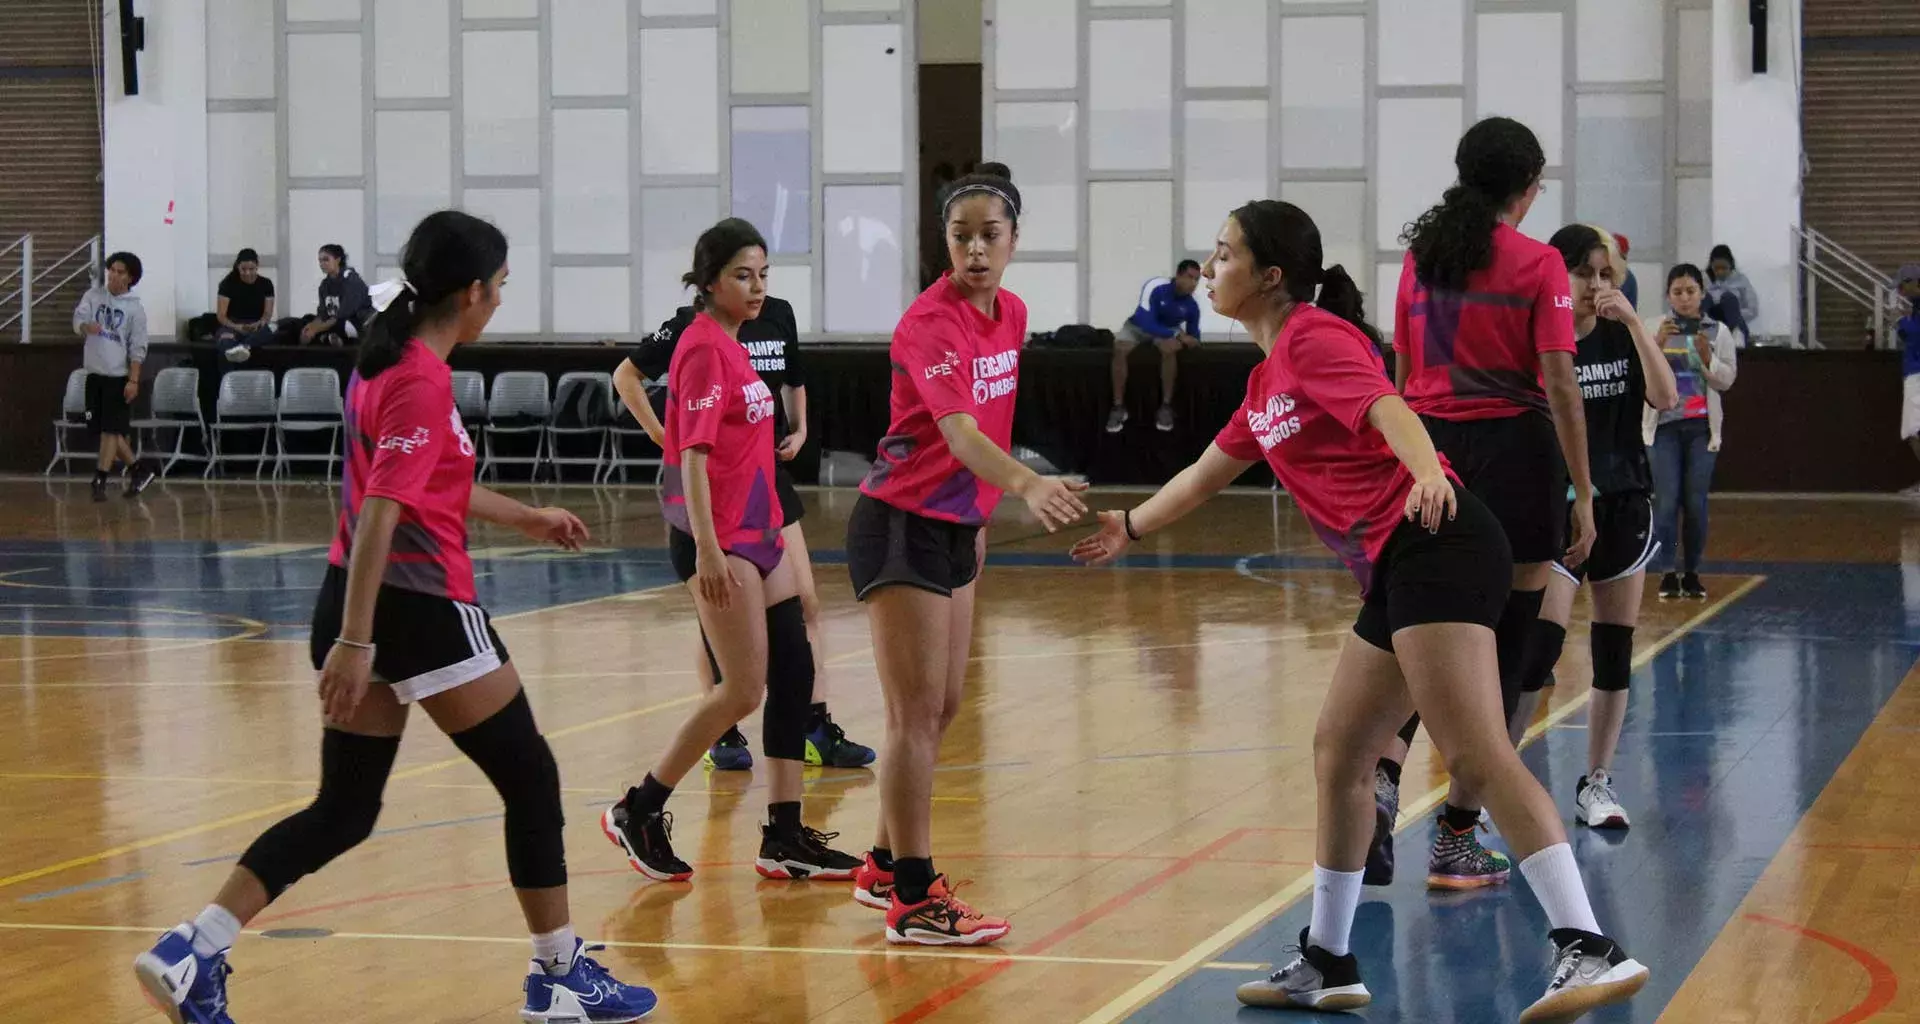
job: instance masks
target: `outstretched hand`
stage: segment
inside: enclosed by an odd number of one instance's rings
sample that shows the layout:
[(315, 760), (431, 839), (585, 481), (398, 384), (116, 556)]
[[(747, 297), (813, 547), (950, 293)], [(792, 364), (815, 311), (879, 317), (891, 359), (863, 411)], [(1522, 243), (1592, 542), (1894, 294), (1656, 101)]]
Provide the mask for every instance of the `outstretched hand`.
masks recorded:
[(521, 528), (522, 532), (534, 540), (554, 544), (565, 550), (578, 552), (590, 537), (588, 529), (576, 515), (565, 509), (557, 507), (545, 507), (532, 510), (529, 518)]
[(1075, 561), (1088, 566), (1105, 566), (1111, 564), (1123, 554), (1132, 542), (1126, 531), (1124, 512), (1108, 510), (1097, 513), (1101, 530), (1076, 542), (1070, 550), (1070, 555)]

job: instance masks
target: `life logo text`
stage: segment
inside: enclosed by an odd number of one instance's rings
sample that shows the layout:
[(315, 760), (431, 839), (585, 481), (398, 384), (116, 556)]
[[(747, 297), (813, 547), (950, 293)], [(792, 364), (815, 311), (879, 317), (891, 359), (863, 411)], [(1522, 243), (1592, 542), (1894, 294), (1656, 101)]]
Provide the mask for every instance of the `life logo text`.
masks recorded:
[(1281, 393), (1269, 397), (1262, 409), (1246, 411), (1248, 425), (1264, 452), (1269, 450), (1299, 433), (1301, 426), (1300, 418), (1294, 414), (1297, 402), (1287, 394)]
[(978, 405), (1012, 394), (1017, 386), (1018, 350), (1008, 350), (989, 356), (976, 357), (973, 362), (973, 373), (974, 381), (972, 387), (974, 402)]
[(924, 378), (930, 380), (942, 376), (951, 376), (961, 363), (961, 357), (955, 352), (949, 349), (940, 362), (926, 366), (923, 372)]
[(687, 412), (696, 412), (711, 409), (717, 406), (724, 392), (724, 388), (721, 383), (715, 382), (703, 397), (686, 399), (686, 408)]
[(426, 426), (418, 426), (405, 435), (390, 435), (382, 438), (377, 445), (380, 450), (398, 451), (403, 454), (410, 454), (423, 449), (430, 443), (430, 432)]

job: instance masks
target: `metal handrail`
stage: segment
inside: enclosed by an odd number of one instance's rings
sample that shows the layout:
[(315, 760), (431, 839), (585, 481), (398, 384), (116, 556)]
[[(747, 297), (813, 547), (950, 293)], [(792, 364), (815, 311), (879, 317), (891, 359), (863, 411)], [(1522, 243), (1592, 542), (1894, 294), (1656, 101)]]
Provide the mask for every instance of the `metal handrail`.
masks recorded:
[(1845, 297), (1867, 308), (1873, 315), (1873, 340), (1875, 348), (1886, 348), (1892, 345), (1891, 328), (1908, 309), (1893, 279), (1816, 229), (1796, 225), (1791, 228), (1798, 266), (1802, 274), (1803, 322), (1810, 347), (1819, 347), (1816, 299), (1817, 289), (1807, 286), (1806, 278), (1810, 277), (1837, 290)]
[(1893, 278), (1885, 274), (1881, 270), (1845, 248), (1828, 236), (1814, 228), (1806, 227), (1801, 229), (1804, 234), (1824, 251), (1833, 254), (1842, 263), (1860, 275), (1885, 284), (1889, 287), (1896, 286)]
[(33, 276), (31, 271), (33, 246), (31, 234), (24, 234), (0, 251), (0, 256), (19, 250), (19, 269), (0, 281), (0, 285), (19, 277), (19, 287), (0, 298), (0, 308), (18, 298), (19, 311), (0, 321), (0, 330), (5, 330), (16, 322), (20, 323), (21, 343), (30, 342)]
[[(16, 312), (0, 320), (0, 332), (17, 323), (20, 327), (20, 343), (31, 342), (32, 326), (32, 310), (53, 293), (84, 274), (91, 278), (97, 274), (100, 264), (102, 240), (97, 234), (82, 242), (36, 273), (35, 269), (33, 235), (25, 234), (0, 250), (0, 257), (19, 249), (19, 268), (0, 279), (1, 286), (18, 278), (20, 286), (0, 297), (0, 309), (18, 300)], [(43, 286), (44, 281), (63, 270), (64, 274), (51, 284)], [(86, 256), (84, 263), (76, 261), (84, 252)]]
[[(96, 235), (83, 242), (56, 260), (34, 278), (35, 288), (41, 298), (60, 288), (81, 274), (97, 272), (100, 260), (100, 237)], [(83, 251), (88, 252), (89, 262), (76, 266), (51, 286), (41, 287), (41, 282)]]

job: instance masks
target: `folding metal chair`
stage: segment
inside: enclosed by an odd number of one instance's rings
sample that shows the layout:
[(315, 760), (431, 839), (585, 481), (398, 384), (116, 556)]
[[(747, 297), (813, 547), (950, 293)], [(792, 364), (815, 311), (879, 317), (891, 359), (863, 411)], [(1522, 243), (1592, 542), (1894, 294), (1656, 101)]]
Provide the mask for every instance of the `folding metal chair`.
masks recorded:
[[(267, 464), (274, 439), (277, 414), (274, 377), (271, 371), (260, 370), (228, 371), (221, 378), (216, 406), (216, 420), (207, 427), (212, 440), (212, 449), (204, 476), (211, 476), (221, 464), (234, 461), (256, 461), (255, 479), (259, 479)], [(258, 431), (262, 439), (258, 451), (238, 453), (229, 452), (226, 439), (229, 433)]]
[[(342, 385), (337, 371), (330, 368), (305, 367), (288, 370), (282, 379), (275, 428), (277, 455), (272, 476), (276, 479), (289, 471), (288, 463), (321, 461), (326, 466), (325, 479), (331, 483), (333, 467), (341, 463), (339, 444), (343, 426)], [(328, 440), (324, 452), (291, 452), (287, 446), (288, 433), (310, 435), (325, 432)]]
[[(537, 480), (545, 452), (546, 431), (551, 411), (547, 376), (540, 371), (505, 371), (494, 376), (487, 405), (487, 421), (482, 427), (482, 459), (480, 472), (483, 479), (490, 473), (497, 479), (499, 465), (531, 465), (533, 477)], [(535, 448), (531, 455), (512, 456), (496, 454), (495, 439), (504, 436), (532, 436)]]
[[(604, 400), (604, 406), (611, 415), (614, 396), (611, 374), (603, 372), (568, 372), (562, 374), (556, 385), (553, 412), (545, 429), (546, 464), (551, 468), (555, 482), (562, 480), (560, 466), (575, 465), (591, 467), (590, 479), (597, 483), (606, 464), (609, 448), (609, 429), (608, 424), (563, 426), (557, 424), (580, 398), (580, 389), (598, 389)], [(560, 454), (562, 438), (597, 438), (597, 445), (591, 458), (582, 455), (564, 456)]]
[[(617, 469), (624, 484), (628, 482), (627, 467), (653, 467), (657, 470), (664, 465), (663, 456), (644, 429), (633, 419), (621, 403), (615, 406), (615, 418), (608, 428), (610, 444), (610, 455), (601, 475), (601, 483), (609, 482)], [(627, 445), (630, 441), (644, 451), (650, 450), (655, 454), (634, 456), (627, 455)], [(646, 392), (650, 396), (660, 386), (649, 381)]]
[(200, 406), (198, 368), (172, 367), (159, 371), (153, 382), (150, 416), (132, 422), (137, 457), (146, 458), (147, 432), (172, 430), (174, 442), (159, 473), (164, 477), (179, 460), (208, 462), (208, 455), (189, 452), (184, 449), (184, 442), (189, 430), (195, 431), (203, 449), (208, 445), (207, 427)]
[(86, 431), (88, 426), (85, 417), (85, 388), (87, 373), (84, 369), (76, 369), (69, 374), (63, 396), (61, 417), (52, 421), (54, 437), (54, 450), (52, 458), (43, 472), (43, 476), (50, 476), (54, 467), (63, 461), (82, 460), (97, 460), (97, 448), (90, 451), (84, 447), (76, 449), (67, 447), (69, 433), (75, 430)]

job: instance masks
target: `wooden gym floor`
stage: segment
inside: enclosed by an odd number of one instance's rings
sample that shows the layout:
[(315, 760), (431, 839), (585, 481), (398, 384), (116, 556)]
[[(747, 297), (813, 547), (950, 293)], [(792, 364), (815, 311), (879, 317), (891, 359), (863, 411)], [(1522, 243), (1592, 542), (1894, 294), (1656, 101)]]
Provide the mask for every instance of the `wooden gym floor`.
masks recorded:
[[(945, 747), (936, 790), (937, 861), (978, 904), (1013, 918), (1015, 933), (994, 951), (888, 950), (878, 914), (851, 903), (846, 885), (766, 883), (750, 869), (764, 804), (750, 774), (695, 772), (674, 798), (677, 844), (699, 872), (690, 886), (646, 883), (597, 832), (598, 810), (640, 775), (693, 698), (691, 603), (670, 579), (650, 490), (546, 489), (590, 522), (596, 548), (577, 557), (536, 550), (496, 530), (474, 536), (482, 586), (563, 769), (576, 925), (621, 977), (660, 989), (662, 1021), (1220, 1021), (1265, 1018), (1234, 1003), (1232, 987), (1268, 969), (1304, 924), (1312, 843), (1311, 726), (1358, 598), (1287, 501), (1261, 491), (1224, 497), (1111, 572), (1072, 568), (1058, 539), (1012, 517), (992, 528), (967, 703)], [(1639, 1001), (1593, 1020), (1795, 1024), (1920, 1020), (1907, 978), (1920, 971), (1919, 815), (1910, 814), (1920, 770), (1920, 688), (1906, 684), (1920, 640), (1920, 512), (1884, 501), (1716, 499), (1707, 603), (1646, 603), (1617, 778), (1636, 825), (1625, 837), (1574, 834), (1599, 915), (1655, 973)], [(316, 485), (162, 483), (140, 502), (89, 503), (84, 482), (0, 481), (0, 989), (0, 1021), (154, 1021), (126, 967), (157, 933), (199, 909), (255, 833), (311, 796), (319, 735), (304, 629), (333, 521), (333, 497)], [(374, 839), (284, 896), (234, 952), (233, 1012), (240, 1022), (511, 1021), (528, 949), (506, 882), (495, 793), (446, 740), (416, 715)], [(1493, 893), (1429, 898), (1422, 885), (1430, 811), (1445, 782), (1422, 737), (1406, 773), (1398, 882), (1367, 893), (1354, 936), (1379, 1021), (1511, 1021), (1546, 981), (1544, 925), (1522, 882)], [(854, 739), (878, 745), (882, 720), (866, 625), (838, 562), (849, 491), (807, 494), (825, 609), (832, 708)], [(1585, 754), (1586, 612), (1578, 609), (1556, 689), (1525, 754), (1567, 813)], [(821, 771), (810, 779), (807, 817), (860, 850), (878, 812), (871, 772)]]

